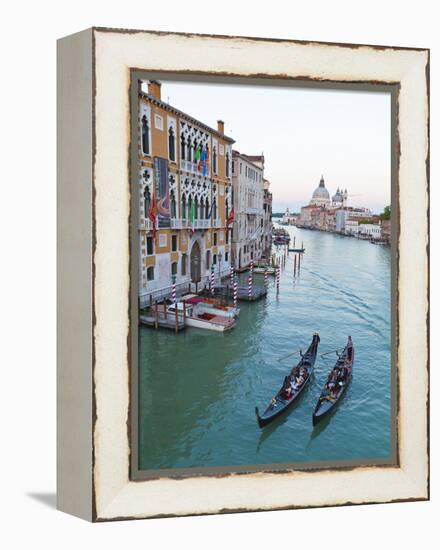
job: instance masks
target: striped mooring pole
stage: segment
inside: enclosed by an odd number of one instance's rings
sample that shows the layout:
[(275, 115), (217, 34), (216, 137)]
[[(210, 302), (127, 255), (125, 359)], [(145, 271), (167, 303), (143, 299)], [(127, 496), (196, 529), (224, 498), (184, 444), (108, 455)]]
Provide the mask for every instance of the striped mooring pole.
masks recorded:
[(264, 285), (267, 289), (268, 283), (268, 273), (267, 266), (264, 271)]
[(250, 265), (250, 274), (252, 277), (253, 273), (254, 263), (252, 259), (251, 258)]
[(301, 255), (299, 252), (298, 257), (298, 272), (300, 271), (301, 261)]
[(177, 300), (176, 291), (176, 280), (175, 276), (173, 276), (172, 285), (172, 300), (173, 304), (176, 304)]
[(280, 280), (280, 267), (277, 267), (276, 274), (276, 284), (277, 292), (279, 292)]
[(212, 295), (214, 295), (215, 274), (214, 270), (214, 266), (213, 264), (211, 268), (210, 283), (210, 290)]
[(253, 295), (253, 278), (251, 272), (250, 273), (248, 277), (248, 296), (249, 300), (251, 300)]
[(234, 279), (234, 268), (232, 264), (231, 263), (230, 271), (231, 287), (233, 287)]
[(237, 281), (235, 277), (234, 276), (233, 287), (233, 300), (234, 308), (237, 308), (238, 293), (237, 288)]
[(294, 258), (294, 276), (296, 275), (297, 263), (297, 256), (295, 253)]

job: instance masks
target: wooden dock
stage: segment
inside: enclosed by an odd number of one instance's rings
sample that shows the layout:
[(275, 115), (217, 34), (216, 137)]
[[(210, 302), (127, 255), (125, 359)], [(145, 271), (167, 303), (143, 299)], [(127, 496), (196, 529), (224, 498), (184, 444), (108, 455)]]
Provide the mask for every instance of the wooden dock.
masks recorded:
[(176, 322), (174, 315), (169, 315), (165, 316), (162, 312), (158, 312), (157, 317), (154, 311), (152, 312), (144, 313), (139, 316), (139, 323), (155, 328), (163, 328), (172, 330), (176, 332), (186, 329), (186, 324), (182, 316), (179, 316)]

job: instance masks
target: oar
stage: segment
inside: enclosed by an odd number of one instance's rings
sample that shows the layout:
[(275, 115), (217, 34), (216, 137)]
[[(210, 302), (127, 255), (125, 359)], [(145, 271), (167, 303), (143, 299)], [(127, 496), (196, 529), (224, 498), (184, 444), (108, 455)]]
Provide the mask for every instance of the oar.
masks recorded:
[(323, 358), (323, 357), (334, 353), (339, 354), (337, 353), (343, 350), (343, 348), (340, 349), (332, 350), (328, 352), (326, 352), (320, 355), (321, 358)]
[(301, 350), (297, 350), (285, 356), (278, 359), (277, 361), (279, 362), (292, 356), (298, 353), (301, 355)]

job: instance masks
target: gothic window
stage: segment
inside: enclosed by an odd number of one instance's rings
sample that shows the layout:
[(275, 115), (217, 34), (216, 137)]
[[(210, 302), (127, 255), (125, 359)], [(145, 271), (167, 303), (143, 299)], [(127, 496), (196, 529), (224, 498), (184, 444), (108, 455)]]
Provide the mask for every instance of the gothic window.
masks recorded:
[(185, 137), (183, 133), (182, 132), (181, 139), (181, 160), (185, 160), (186, 144)]
[(215, 145), (213, 148), (213, 157), (212, 161), (213, 165), (213, 171), (216, 175), (217, 171), (217, 151)]
[(189, 218), (191, 214), (192, 202), (192, 198), (190, 195), (188, 199), (188, 204), (187, 208), (188, 212), (188, 218)]
[(176, 218), (177, 215), (176, 210), (176, 199), (174, 190), (171, 190), (170, 195), (170, 212), (171, 218)]
[(204, 199), (202, 198), (200, 202), (200, 219), (204, 219), (205, 217), (205, 210)]
[(151, 206), (151, 195), (148, 187), (145, 187), (144, 194), (144, 210), (145, 214), (144, 215), (147, 220), (149, 213)]
[(212, 217), (215, 221), (217, 218), (217, 208), (216, 199), (214, 199), (212, 207)]
[(209, 201), (207, 198), (205, 206), (205, 217), (208, 219), (210, 215), (209, 208), (210, 204), (209, 206)]
[(185, 195), (182, 195), (181, 204), (181, 215), (182, 219), (186, 219), (186, 200)]
[(187, 160), (190, 162), (192, 162), (192, 148), (191, 141), (190, 137), (188, 137), (187, 146)]
[(170, 125), (169, 132), (169, 139), (168, 137), (169, 143), (169, 157), (171, 161), (175, 161), (176, 157), (175, 152), (175, 137), (173, 128)]
[(199, 209), (199, 205), (197, 197), (195, 198), (194, 215), (194, 219), (198, 219)]
[(149, 127), (148, 120), (146, 116), (147, 115), (143, 115), (142, 120), (142, 148), (143, 154), (148, 155), (150, 154), (149, 131)]

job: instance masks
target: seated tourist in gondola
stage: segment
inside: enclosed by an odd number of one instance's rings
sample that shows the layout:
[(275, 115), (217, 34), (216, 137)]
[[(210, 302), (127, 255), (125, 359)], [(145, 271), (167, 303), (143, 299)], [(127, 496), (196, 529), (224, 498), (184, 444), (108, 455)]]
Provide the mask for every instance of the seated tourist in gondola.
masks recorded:
[(292, 392), (291, 380), (289, 376), (286, 376), (284, 380), (284, 382), (282, 392), (284, 398), (286, 399), (290, 399)]

